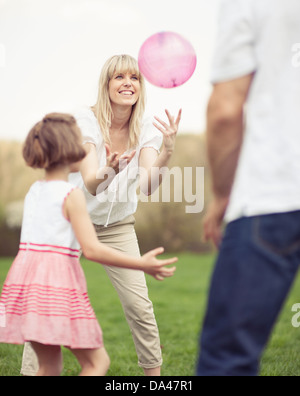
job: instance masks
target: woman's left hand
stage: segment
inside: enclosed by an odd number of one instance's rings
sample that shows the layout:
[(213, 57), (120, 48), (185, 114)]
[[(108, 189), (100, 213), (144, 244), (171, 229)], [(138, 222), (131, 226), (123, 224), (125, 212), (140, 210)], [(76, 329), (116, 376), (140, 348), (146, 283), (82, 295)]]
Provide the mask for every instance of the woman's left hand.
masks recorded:
[(175, 117), (170, 114), (168, 110), (165, 110), (167, 116), (169, 120), (169, 125), (159, 118), (158, 117), (154, 117), (159, 124), (155, 123), (152, 124), (163, 134), (164, 149), (169, 153), (173, 153), (175, 146), (176, 136), (177, 136), (180, 120), (181, 120), (182, 110), (179, 111), (177, 118), (175, 122)]

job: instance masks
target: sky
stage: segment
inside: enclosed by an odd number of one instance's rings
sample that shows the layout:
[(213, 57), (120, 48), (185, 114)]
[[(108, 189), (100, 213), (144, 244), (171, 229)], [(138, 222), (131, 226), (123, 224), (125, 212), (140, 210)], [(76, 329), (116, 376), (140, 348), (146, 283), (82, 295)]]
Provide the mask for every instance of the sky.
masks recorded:
[(181, 107), (183, 114), (180, 129), (181, 133), (202, 133), (205, 129), (205, 115), (208, 98), (211, 92), (210, 77), (210, 70), (216, 35), (218, 6), (220, 0), (21, 0), (0, 0), (0, 139), (6, 139), (23, 141), (32, 126), (48, 112), (73, 112), (84, 106), (93, 105), (96, 101), (99, 76), (103, 65), (108, 58), (117, 54), (128, 54), (137, 58), (141, 46), (148, 37), (158, 32), (165, 31), (177, 32), (191, 42), (197, 54), (197, 67), (191, 79), (181, 87), (166, 89), (155, 87), (147, 82), (147, 103), (146, 116), (157, 116), (165, 118), (164, 110), (168, 109), (175, 115)]

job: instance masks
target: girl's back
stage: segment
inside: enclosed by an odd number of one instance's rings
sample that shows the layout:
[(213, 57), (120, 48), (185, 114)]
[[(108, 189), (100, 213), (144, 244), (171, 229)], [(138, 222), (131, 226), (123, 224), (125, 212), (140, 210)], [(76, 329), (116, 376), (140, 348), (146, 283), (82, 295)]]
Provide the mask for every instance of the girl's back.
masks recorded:
[(32, 186), (26, 197), (25, 201), (23, 221), (21, 237), (21, 248), (24, 249), (29, 244), (33, 246), (45, 245), (50, 247), (75, 249), (79, 251), (80, 247), (77, 241), (70, 222), (65, 218), (63, 213), (65, 200), (74, 189), (73, 185), (64, 181), (39, 181)]

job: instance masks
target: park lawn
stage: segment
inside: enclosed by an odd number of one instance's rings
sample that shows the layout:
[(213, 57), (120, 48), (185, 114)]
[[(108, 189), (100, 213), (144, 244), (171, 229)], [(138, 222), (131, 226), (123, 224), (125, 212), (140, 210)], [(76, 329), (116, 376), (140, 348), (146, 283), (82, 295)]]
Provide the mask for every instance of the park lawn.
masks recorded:
[[(205, 311), (209, 282), (213, 268), (214, 260), (214, 255), (199, 255), (188, 253), (178, 254), (179, 260), (175, 277), (159, 282), (147, 276), (150, 297), (153, 301), (156, 317), (160, 331), (164, 363), (162, 371), (163, 376), (193, 376), (195, 372), (195, 364), (198, 352), (198, 337)], [(86, 275), (90, 298), (104, 334), (105, 345), (111, 359), (111, 365), (108, 375), (113, 376), (139, 376), (144, 374), (137, 364), (137, 358), (129, 329), (125, 320), (119, 300), (104, 270), (101, 265), (82, 260), (82, 264)], [(300, 376), (300, 357), (298, 352), (300, 343), (300, 329), (295, 328), (291, 325), (292, 315), (291, 308), (296, 303), (300, 303), (300, 275), (299, 275), (276, 326), (272, 338), (262, 359), (261, 376)], [(22, 346), (0, 344), (0, 376), (18, 376), (22, 357)], [(78, 375), (80, 368), (74, 357), (69, 351), (64, 349), (64, 376), (73, 376)], [(0, 288), (4, 280), (12, 261), (11, 259), (0, 259)]]

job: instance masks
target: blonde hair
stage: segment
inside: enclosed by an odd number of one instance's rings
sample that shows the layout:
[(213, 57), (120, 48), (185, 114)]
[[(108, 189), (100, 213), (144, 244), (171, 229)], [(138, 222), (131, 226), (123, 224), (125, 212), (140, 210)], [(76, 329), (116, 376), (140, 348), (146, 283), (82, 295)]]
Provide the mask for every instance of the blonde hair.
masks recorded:
[(47, 115), (30, 130), (23, 147), (23, 156), (26, 163), (29, 167), (50, 170), (59, 166), (68, 165), (80, 161), (87, 155), (82, 145), (82, 135), (74, 117), (68, 114), (52, 113)]
[(99, 123), (102, 134), (106, 143), (110, 144), (110, 138), (109, 131), (112, 123), (113, 115), (109, 93), (109, 82), (116, 73), (128, 73), (136, 74), (139, 79), (140, 85), (140, 94), (136, 104), (133, 107), (129, 125), (129, 148), (133, 148), (138, 144), (141, 131), (142, 120), (144, 115), (146, 98), (145, 81), (139, 69), (137, 60), (128, 55), (118, 55), (110, 58), (103, 66), (100, 77), (99, 82), (97, 103), (92, 108), (93, 111)]

